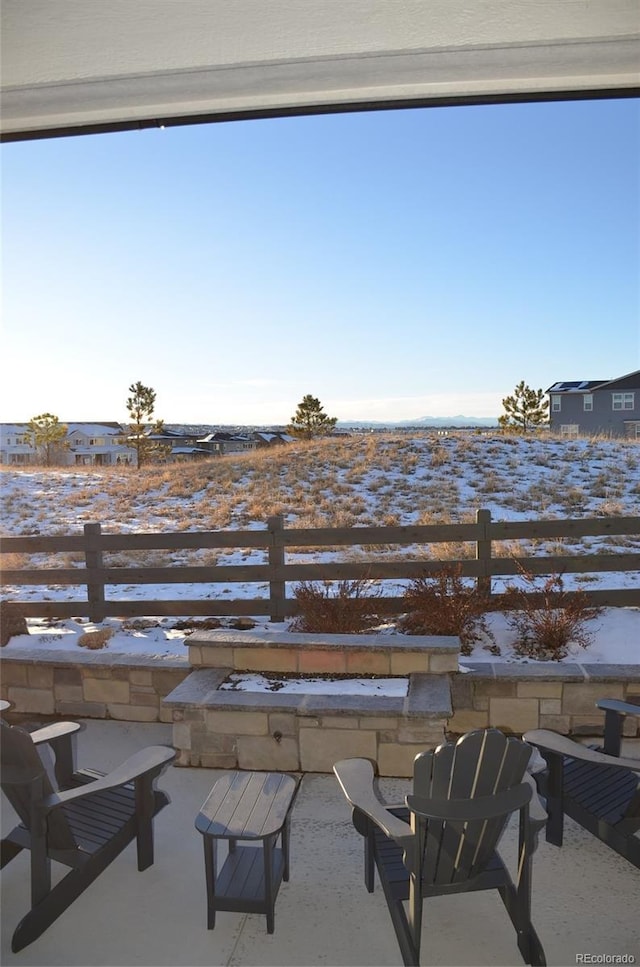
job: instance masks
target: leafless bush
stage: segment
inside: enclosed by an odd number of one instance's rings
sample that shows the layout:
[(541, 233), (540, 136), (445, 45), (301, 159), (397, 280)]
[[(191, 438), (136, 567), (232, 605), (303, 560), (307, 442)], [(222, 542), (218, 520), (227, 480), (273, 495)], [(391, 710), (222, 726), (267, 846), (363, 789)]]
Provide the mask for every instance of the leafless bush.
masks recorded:
[(399, 629), (408, 634), (441, 635), (455, 635), (460, 638), (462, 655), (470, 655), (474, 643), (485, 637), (492, 642), (496, 641), (486, 622), (486, 612), (490, 610), (489, 596), (481, 592), (475, 587), (464, 583), (461, 564), (444, 565), (435, 575), (414, 579), (405, 591), (403, 597), (407, 611), (398, 622)]
[(504, 594), (510, 610), (507, 615), (507, 621), (518, 635), (513, 649), (519, 654), (539, 660), (562, 660), (567, 654), (571, 642), (586, 649), (592, 641), (592, 636), (585, 626), (587, 621), (597, 615), (600, 609), (589, 606), (586, 593), (580, 590), (570, 594), (565, 590), (562, 574), (554, 574), (540, 579), (519, 565), (523, 586), (508, 585)]
[(77, 642), (78, 646), (86, 648), (90, 650), (98, 650), (104, 648), (107, 644), (109, 640), (114, 634), (113, 628), (105, 628), (100, 630), (85, 632), (79, 637)]
[(289, 624), (290, 630), (309, 633), (316, 632), (354, 634), (368, 632), (377, 622), (376, 603), (381, 596), (381, 591), (375, 582), (364, 579), (359, 579), (351, 581), (344, 580), (337, 582), (303, 582), (294, 589), (294, 595), (301, 613)]

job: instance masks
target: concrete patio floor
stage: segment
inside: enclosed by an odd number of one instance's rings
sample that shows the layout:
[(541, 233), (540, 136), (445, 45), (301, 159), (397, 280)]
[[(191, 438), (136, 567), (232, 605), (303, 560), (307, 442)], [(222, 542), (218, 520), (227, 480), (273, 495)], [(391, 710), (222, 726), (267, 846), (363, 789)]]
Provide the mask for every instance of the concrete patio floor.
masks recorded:
[[(306, 965), (398, 965), (401, 960), (381, 888), (369, 896), (362, 880), (362, 841), (351, 825), (349, 809), (332, 775), (304, 774), (293, 813), (291, 880), (282, 884), (276, 905), (275, 934), (268, 936), (264, 916), (219, 912), (214, 930), (207, 931), (202, 838), (194, 829), (194, 818), (220, 771), (171, 767), (159, 781), (173, 801), (155, 820), (156, 861), (153, 868), (138, 874), (132, 844), (40, 939), (16, 955), (10, 949), (12, 931), (29, 906), (28, 854), (20, 854), (1, 872), (2, 926), (2, 965), (64, 965), (120, 967), (193, 967), (219, 965), (250, 967), (302, 967)], [(568, 820), (565, 845), (561, 851), (541, 840), (534, 864), (533, 920), (551, 965), (617, 962), (601, 956), (627, 955), (626, 963), (640, 963), (640, 872)], [(496, 892), (430, 900), (424, 907), (422, 964), (426, 965), (516, 965), (521, 963), (513, 929)], [(108, 770), (145, 744), (171, 744), (171, 727), (88, 720), (78, 740), (78, 763)], [(388, 779), (381, 786), (391, 799), (402, 799), (409, 787), (409, 781)], [(514, 823), (505, 834), (505, 854), (514, 857), (517, 829)], [(14, 826), (14, 813), (3, 799), (2, 831)]]

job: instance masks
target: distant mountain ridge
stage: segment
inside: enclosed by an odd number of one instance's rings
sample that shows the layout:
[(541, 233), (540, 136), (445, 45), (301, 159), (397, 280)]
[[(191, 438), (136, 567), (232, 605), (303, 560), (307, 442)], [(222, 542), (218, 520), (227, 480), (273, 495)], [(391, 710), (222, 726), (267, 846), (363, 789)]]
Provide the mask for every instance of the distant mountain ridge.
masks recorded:
[(337, 425), (344, 427), (348, 426), (357, 427), (425, 427), (429, 426), (442, 427), (470, 427), (474, 426), (485, 427), (498, 427), (498, 418), (472, 417), (461, 415), (443, 417), (426, 416), (410, 420), (386, 421), (357, 421), (339, 420)]
[[(442, 417), (426, 416), (410, 420), (385, 421), (379, 420), (338, 420), (336, 426), (343, 429), (352, 428), (371, 428), (382, 429), (386, 428), (435, 427), (498, 427), (498, 418), (472, 417), (461, 415), (450, 416)], [(282, 430), (286, 429), (286, 424), (187, 424), (165, 423), (165, 427), (170, 430), (190, 434), (196, 433), (203, 436), (210, 432), (221, 431), (241, 433), (249, 431)]]

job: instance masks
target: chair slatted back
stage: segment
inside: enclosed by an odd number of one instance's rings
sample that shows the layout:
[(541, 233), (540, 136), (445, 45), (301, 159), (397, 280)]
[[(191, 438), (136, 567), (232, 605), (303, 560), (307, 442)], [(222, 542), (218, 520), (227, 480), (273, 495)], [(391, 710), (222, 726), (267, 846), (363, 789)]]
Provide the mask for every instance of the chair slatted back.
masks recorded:
[[(0, 769), (2, 790), (27, 829), (31, 829), (34, 804), (55, 792), (45, 766), (29, 733), (25, 730), (0, 720)], [(77, 845), (62, 809), (58, 809), (47, 816), (47, 845), (49, 850), (65, 850), (76, 849)]]
[[(519, 784), (525, 772), (531, 753), (530, 747), (516, 738), (507, 737), (499, 730), (489, 729), (468, 733), (455, 743), (448, 743), (416, 757), (414, 768), (414, 792), (417, 796), (436, 799), (469, 799), (490, 796)], [(423, 882), (434, 885), (460, 883), (475, 876), (483, 870), (493, 855), (508, 818), (508, 814), (494, 819), (460, 822), (429, 819), (426, 824), (426, 835), (424, 847)]]

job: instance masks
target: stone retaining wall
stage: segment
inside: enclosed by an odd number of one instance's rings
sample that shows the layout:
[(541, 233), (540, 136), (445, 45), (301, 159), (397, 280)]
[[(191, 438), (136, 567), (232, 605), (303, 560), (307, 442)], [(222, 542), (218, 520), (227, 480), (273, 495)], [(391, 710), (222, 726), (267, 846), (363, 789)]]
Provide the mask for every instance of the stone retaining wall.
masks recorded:
[[(109, 718), (135, 722), (172, 722), (175, 742), (182, 765), (288, 771), (329, 771), (335, 760), (353, 755), (374, 758), (382, 775), (409, 775), (414, 753), (438, 743), (443, 736), (491, 726), (516, 734), (535, 728), (548, 728), (566, 735), (601, 735), (604, 716), (594, 706), (598, 699), (611, 698), (640, 703), (640, 666), (634, 665), (463, 663), (465, 671), (453, 672), (451, 643), (421, 651), (411, 639), (379, 640), (370, 652), (362, 635), (344, 644), (282, 634), (282, 643), (227, 636), (226, 642), (214, 631), (215, 640), (194, 640), (189, 657), (172, 659), (93, 652), (74, 654), (36, 649), (3, 652), (1, 659), (0, 698), (9, 701), (15, 713), (52, 717)], [(407, 674), (410, 683), (407, 698), (218, 691), (218, 686), (232, 670), (247, 669), (283, 671), (282, 663), (304, 664), (308, 673), (340, 670), (358, 674), (364, 663), (371, 674)], [(625, 736), (640, 736), (640, 722), (630, 715), (625, 721)], [(305, 653), (292, 647), (294, 636), (304, 638)], [(224, 667), (214, 665), (224, 657), (229, 663)]]
[(332, 674), (403, 676), (413, 673), (440, 675), (457, 671), (460, 642), (457, 636), (395, 636), (383, 635), (313, 634), (242, 632), (227, 630), (195, 632), (189, 639), (189, 659), (194, 668), (209, 667), (226, 667), (231, 670), (260, 671), (306, 675), (327, 673)]
[(177, 765), (235, 769), (306, 772), (330, 772), (334, 763), (340, 759), (354, 756), (374, 759), (382, 776), (411, 776), (414, 757), (426, 748), (433, 748), (444, 740), (447, 720), (451, 717), (449, 678), (417, 673), (410, 675), (407, 697), (368, 695), (327, 695), (311, 693), (251, 692), (220, 690), (219, 686), (232, 671), (228, 668), (207, 668), (195, 671), (167, 697), (166, 704), (173, 708), (173, 743), (178, 752)]
[(135, 722), (172, 722), (171, 710), (162, 705), (164, 699), (191, 671), (187, 658), (170, 660), (145, 656), (134, 657), (130, 655), (93, 652), (70, 654), (52, 650), (27, 649), (11, 654), (4, 649), (1, 661), (0, 696), (11, 703), (12, 711), (33, 715), (116, 719)]
[[(532, 729), (545, 728), (567, 735), (602, 735), (605, 714), (595, 707), (596, 700), (607, 698), (640, 703), (640, 666), (566, 663), (527, 664), (487, 663), (465, 663), (461, 667), (468, 669), (452, 677), (452, 702), (454, 713), (448, 724), (450, 733), (461, 734), (475, 728), (494, 727), (519, 734)], [(640, 734), (640, 717), (626, 716), (623, 733), (630, 738)]]

